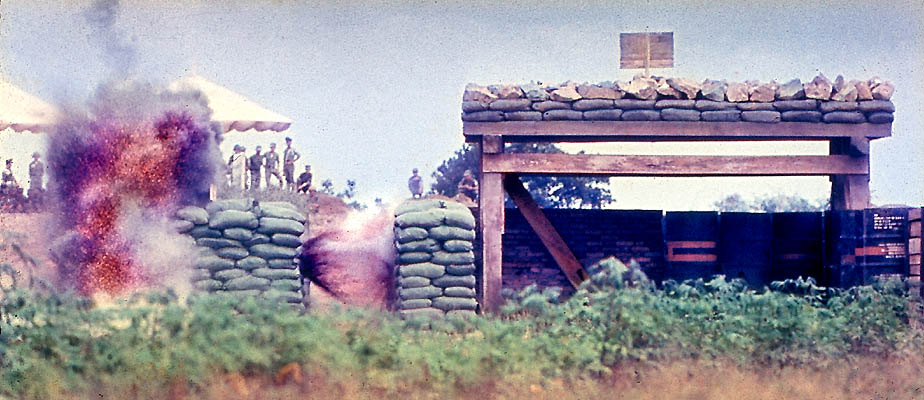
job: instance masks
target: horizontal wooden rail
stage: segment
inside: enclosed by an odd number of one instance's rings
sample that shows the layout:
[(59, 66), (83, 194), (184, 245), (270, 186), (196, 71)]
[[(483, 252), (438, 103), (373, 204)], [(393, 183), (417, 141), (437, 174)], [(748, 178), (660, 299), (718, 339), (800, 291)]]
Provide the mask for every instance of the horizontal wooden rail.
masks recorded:
[(869, 173), (867, 158), (857, 158), (844, 155), (816, 156), (670, 156), (557, 154), (517, 153), (502, 153), (500, 154), (483, 154), (483, 171), (490, 173), (563, 174), (584, 175), (637, 176), (813, 176), (836, 175), (864, 175)]
[(821, 140), (840, 137), (867, 138), (873, 139), (891, 136), (891, 124), (837, 124), (794, 122), (764, 123), (750, 122), (663, 121), (505, 121), (503, 122), (463, 122), (463, 133), (468, 141), (478, 141), (481, 135), (504, 135), (506, 140), (515, 141), (525, 139), (533, 140), (586, 141), (690, 141), (715, 140)]

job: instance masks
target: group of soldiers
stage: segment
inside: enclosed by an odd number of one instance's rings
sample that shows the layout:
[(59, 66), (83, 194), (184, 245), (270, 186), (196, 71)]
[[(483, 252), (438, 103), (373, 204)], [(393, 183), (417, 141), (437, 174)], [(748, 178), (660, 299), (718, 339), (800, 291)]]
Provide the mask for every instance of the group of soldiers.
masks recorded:
[[(245, 156), (246, 148), (236, 144), (233, 149), (234, 153), (229, 157), (228, 166), (231, 188), (239, 191), (260, 189), (261, 183), (261, 177), (265, 177), (266, 188), (272, 187), (271, 178), (275, 177), (279, 182), (279, 188), (297, 192), (308, 193), (310, 188), (312, 175), (309, 164), (305, 166), (305, 171), (295, 180), (295, 162), (301, 159), (301, 154), (292, 147), (292, 138), (285, 137), (286, 146), (281, 157), (276, 151), (276, 143), (270, 143), (268, 152), (262, 154), (262, 146), (256, 146), (254, 155)], [(282, 163), (282, 176), (280, 176), (279, 167)]]
[(29, 188), (27, 192), (28, 198), (24, 196), (22, 186), (16, 179), (12, 171), (13, 163), (12, 159), (5, 160), (5, 167), (0, 178), (0, 211), (5, 212), (22, 212), (28, 209), (37, 210), (41, 207), (44, 201), (44, 192), (43, 184), (45, 169), (45, 164), (40, 160), (41, 156), (40, 153), (36, 152), (32, 154), (33, 160), (29, 165)]
[[(473, 202), (477, 200), (478, 194), (478, 183), (474, 178), (471, 170), (465, 170), (461, 179), (457, 186), (458, 195)], [(418, 173), (418, 169), (414, 168), (408, 182), (408, 187), (414, 199), (418, 199), (422, 197), (423, 189), (422, 178)]]

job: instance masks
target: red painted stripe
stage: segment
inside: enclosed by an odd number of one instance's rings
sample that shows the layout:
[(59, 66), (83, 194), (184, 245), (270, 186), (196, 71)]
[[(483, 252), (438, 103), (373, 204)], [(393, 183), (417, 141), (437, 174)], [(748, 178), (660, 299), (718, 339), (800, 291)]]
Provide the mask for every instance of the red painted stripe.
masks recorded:
[(681, 262), (713, 262), (717, 261), (717, 255), (711, 254), (686, 254), (674, 255), (670, 254), (668, 257), (668, 261)]
[(689, 249), (693, 248), (698, 249), (716, 249), (716, 241), (669, 241), (666, 243), (667, 247), (667, 261), (688, 262), (713, 262), (717, 261), (717, 254), (675, 254), (675, 249)]

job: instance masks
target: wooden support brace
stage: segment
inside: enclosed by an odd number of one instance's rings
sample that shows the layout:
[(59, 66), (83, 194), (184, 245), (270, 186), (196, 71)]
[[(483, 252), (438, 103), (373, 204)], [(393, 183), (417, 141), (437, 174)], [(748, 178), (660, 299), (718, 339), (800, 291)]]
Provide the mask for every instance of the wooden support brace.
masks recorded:
[[(869, 173), (861, 174), (840, 174), (831, 176), (832, 187), (831, 196), (831, 205), (833, 210), (861, 210), (870, 207)], [(839, 138), (830, 140), (830, 155), (846, 155), (851, 157), (855, 163), (860, 163), (865, 166), (868, 172), (869, 160), (869, 139), (847, 138)]]
[(836, 175), (831, 177), (832, 185), (831, 204), (833, 210), (862, 210), (870, 206), (869, 175)]
[(483, 312), (494, 313), (498, 311), (503, 302), (502, 293), (502, 262), (503, 258), (502, 243), (502, 237), (504, 229), (504, 203), (503, 174), (484, 172), (484, 166), (485, 154), (499, 153), (503, 151), (503, 141), (501, 136), (484, 136), (481, 148), (482, 155), (481, 176), (479, 199), (479, 211), (481, 224), (482, 252), (481, 304)]
[(520, 210), (526, 220), (539, 237), (558, 265), (575, 288), (588, 278), (588, 274), (573, 253), (527, 190), (520, 179), (516, 174), (505, 174), (504, 179), (504, 188)]

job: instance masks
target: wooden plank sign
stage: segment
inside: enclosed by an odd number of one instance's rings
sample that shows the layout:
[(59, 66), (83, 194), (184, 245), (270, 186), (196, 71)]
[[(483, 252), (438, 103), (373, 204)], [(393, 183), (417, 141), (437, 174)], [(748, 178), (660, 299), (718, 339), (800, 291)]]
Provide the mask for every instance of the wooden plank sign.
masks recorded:
[(620, 33), (620, 69), (653, 68), (673, 68), (673, 32), (660, 32), (658, 33)]

